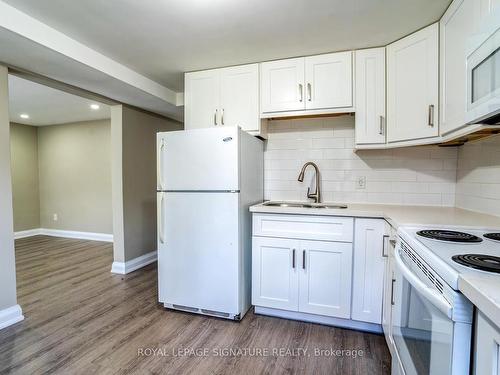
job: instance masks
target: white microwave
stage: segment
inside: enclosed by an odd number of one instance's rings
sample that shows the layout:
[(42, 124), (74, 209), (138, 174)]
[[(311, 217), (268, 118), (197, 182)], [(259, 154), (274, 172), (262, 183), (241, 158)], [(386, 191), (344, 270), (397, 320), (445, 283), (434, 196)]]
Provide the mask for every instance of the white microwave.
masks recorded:
[(467, 122), (471, 124), (500, 124), (500, 28), (498, 28), (476, 49), (467, 57)]

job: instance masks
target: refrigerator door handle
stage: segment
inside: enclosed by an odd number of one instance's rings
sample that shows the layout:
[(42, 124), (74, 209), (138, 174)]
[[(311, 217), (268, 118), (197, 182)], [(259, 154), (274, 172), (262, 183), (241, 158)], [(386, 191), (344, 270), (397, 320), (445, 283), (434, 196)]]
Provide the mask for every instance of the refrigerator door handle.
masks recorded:
[(160, 144), (158, 156), (157, 165), (157, 170), (158, 186), (158, 190), (163, 190), (163, 182), (162, 173), (163, 167), (162, 163), (163, 157), (163, 151), (165, 146), (165, 142), (163, 138), (162, 137)]
[(160, 205), (159, 222), (159, 240), (161, 244), (164, 244), (164, 198), (164, 193), (161, 193)]

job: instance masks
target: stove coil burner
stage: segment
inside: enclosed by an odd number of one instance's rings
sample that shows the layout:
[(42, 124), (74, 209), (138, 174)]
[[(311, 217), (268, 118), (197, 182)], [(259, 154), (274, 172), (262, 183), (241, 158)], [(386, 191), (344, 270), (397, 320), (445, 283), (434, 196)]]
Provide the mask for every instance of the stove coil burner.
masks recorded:
[(474, 235), (462, 232), (453, 231), (447, 230), (422, 230), (417, 232), (417, 235), (427, 238), (437, 240), (449, 242), (464, 243), (477, 243), (482, 242), (482, 239)]
[(478, 254), (465, 254), (463, 255), (456, 255), (452, 257), (452, 260), (462, 265), (483, 271), (487, 271), (491, 272), (500, 273), (500, 257)]
[(486, 238), (491, 240), (498, 241), (500, 242), (500, 233), (487, 233), (483, 235)]

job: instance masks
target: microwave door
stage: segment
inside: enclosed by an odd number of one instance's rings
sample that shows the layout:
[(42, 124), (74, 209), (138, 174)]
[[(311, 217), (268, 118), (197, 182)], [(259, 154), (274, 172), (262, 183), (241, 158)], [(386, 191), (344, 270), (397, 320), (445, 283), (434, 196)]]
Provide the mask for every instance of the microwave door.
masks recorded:
[(500, 29), (494, 33), (467, 57), (467, 122), (477, 124), (493, 124), (493, 117), (500, 113)]

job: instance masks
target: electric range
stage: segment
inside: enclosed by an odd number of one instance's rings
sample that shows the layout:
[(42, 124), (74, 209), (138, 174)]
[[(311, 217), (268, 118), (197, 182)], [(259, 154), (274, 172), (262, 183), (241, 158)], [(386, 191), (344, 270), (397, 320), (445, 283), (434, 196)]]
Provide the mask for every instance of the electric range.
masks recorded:
[(454, 290), (458, 290), (458, 278), (460, 274), (472, 274), (485, 273), (498, 276), (500, 281), (500, 230), (451, 228), (443, 227), (403, 227), (398, 230), (398, 235), (404, 241)]
[(407, 375), (431, 374), (466, 375), (470, 374), (470, 360), (473, 314), (473, 304), (459, 291), (458, 284), (459, 276), (466, 274), (483, 274), (496, 275), (500, 279), (500, 230), (489, 230), (442, 227), (403, 227), (398, 229), (398, 237), (394, 251), (391, 299), (392, 304), (391, 329), (394, 346), (401, 372)]

